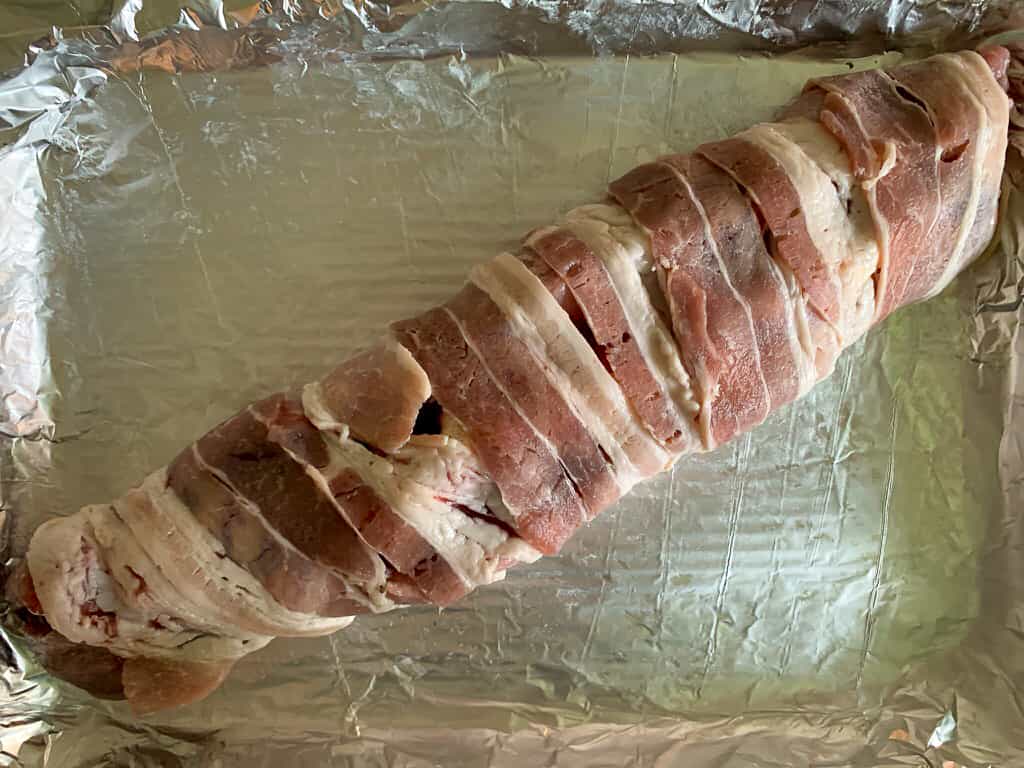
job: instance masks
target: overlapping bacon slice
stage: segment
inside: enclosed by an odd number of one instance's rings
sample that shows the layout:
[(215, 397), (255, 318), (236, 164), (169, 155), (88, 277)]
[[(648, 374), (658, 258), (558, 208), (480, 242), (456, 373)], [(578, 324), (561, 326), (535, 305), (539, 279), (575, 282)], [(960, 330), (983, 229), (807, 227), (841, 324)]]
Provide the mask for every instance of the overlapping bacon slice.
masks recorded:
[(899, 307), (941, 291), (956, 274), (980, 252), (991, 237), (996, 214), (1001, 170), (1007, 142), (1007, 99), (985, 58), (971, 51), (938, 56), (885, 71), (878, 70), (820, 79), (808, 83), (807, 92), (821, 96), (817, 118), (842, 144), (859, 187), (864, 191), (874, 224), (881, 259), (876, 277), (875, 321), (882, 319)]
[(530, 232), (518, 253), (503, 254), (473, 270), (468, 283), (450, 302), (393, 325), (390, 335), (299, 392), (274, 394), (224, 421), (112, 505), (92, 506), (41, 527), (7, 591), (69, 641), (105, 649), (126, 661), (102, 667), (123, 677), (123, 691), (141, 712), (201, 698), (218, 685), (236, 659), (280, 635), (318, 635), (344, 627), (354, 615), (411, 603), (449, 604), (478, 586), (502, 579), (509, 568), (559, 550), (577, 530), (640, 482), (692, 451), (709, 450), (750, 429), (830, 373), (840, 351), (899, 306), (937, 293), (982, 250), (993, 234), (1008, 123), (1006, 51), (935, 56), (926, 63), (818, 79), (778, 121), (638, 167), (610, 185), (610, 200), (572, 210), (556, 224)]

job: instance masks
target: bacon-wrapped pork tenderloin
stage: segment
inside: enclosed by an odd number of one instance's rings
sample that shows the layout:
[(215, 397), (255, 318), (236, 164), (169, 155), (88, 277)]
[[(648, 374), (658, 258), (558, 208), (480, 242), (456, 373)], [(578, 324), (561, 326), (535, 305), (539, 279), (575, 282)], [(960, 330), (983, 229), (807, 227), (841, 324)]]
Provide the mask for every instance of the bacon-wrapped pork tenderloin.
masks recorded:
[(780, 118), (724, 140), (640, 166), (612, 183), (606, 201), (574, 209), (553, 225), (532, 231), (519, 252), (503, 254), (473, 270), (468, 283), (450, 302), (392, 326), (386, 338), (298, 392), (276, 394), (249, 406), (202, 437), (120, 499), (40, 526), (8, 591), (66, 640), (105, 650), (124, 661), (107, 667), (138, 712), (198, 700), (219, 684), (235, 660), (279, 636), (323, 635), (344, 628), (355, 615), (413, 603), (450, 604), (475, 588), (502, 579), (507, 569), (559, 551), (574, 532), (642, 481), (672, 466), (681, 455), (711, 449), (752, 428), (830, 374), (841, 351), (896, 309), (939, 292), (986, 247), (994, 232), (1008, 132), (1007, 49), (938, 55), (920, 63), (813, 80)]

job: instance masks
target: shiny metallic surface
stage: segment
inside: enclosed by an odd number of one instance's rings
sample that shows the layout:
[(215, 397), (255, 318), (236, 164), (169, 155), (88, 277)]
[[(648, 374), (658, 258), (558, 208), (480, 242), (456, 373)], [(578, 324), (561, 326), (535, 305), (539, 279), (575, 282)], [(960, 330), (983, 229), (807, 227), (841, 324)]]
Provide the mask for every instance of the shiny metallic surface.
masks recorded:
[[(70, 5), (41, 6), (28, 21), (0, 7), (0, 27), (50, 39), (0, 84), (0, 477), (6, 555), (17, 555), (41, 520), (116, 496), (236, 407), (267, 392), (310, 380), (395, 320), (449, 296), (472, 266), (572, 205), (599, 198), (607, 181), (639, 162), (734, 132), (770, 115), (810, 77), (900, 60), (831, 46), (774, 54), (735, 52), (741, 39), (786, 47), (842, 33), (914, 34), (906, 45), (946, 43), (1005, 23), (998, 4), (856, 3), (781, 4), (770, 14), (747, 2), (646, 6), (458, 3), (436, 7), (273, 3), (262, 9), (210, 1), (189, 9), (132, 0), (69, 20)], [(834, 376), (750, 435), (640, 488), (575, 538), (560, 557), (545, 559), (447, 610), (415, 609), (364, 618), (330, 639), (278, 641), (243, 662), (222, 689), (197, 706), (139, 721), (121, 704), (96, 701), (44, 673), (7, 615), (0, 644), (0, 765), (48, 766), (744, 766), (986, 766), (1024, 763), (1024, 439), (1024, 343), (1019, 332), (1024, 291), (1024, 191), (1008, 178), (999, 238), (988, 256), (933, 301), (901, 312), (843, 357)], [(139, 56), (167, 42), (158, 59)]]

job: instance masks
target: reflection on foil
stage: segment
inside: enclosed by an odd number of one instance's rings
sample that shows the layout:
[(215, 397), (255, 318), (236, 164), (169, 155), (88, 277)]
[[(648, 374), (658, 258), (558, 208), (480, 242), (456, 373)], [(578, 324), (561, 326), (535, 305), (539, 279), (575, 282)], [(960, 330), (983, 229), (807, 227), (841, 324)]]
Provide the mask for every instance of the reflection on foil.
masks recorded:
[(54, 395), (47, 345), (47, 324), (50, 317), (52, 293), (48, 282), (53, 254), (45, 241), (41, 207), (46, 197), (45, 182), (38, 158), (47, 151), (74, 151), (75, 135), (66, 129), (67, 114), (106, 80), (104, 73), (88, 65), (82, 57), (56, 49), (38, 57), (34, 64), (0, 85), (0, 268), (3, 274), (4, 312), (0, 323), (0, 386), (4, 395), (0, 412), (0, 435), (33, 439), (52, 436), (52, 426), (44, 400)]
[[(476, 263), (567, 206), (593, 198), (609, 178), (652, 156), (735, 131), (768, 116), (809, 77), (847, 69), (844, 50), (818, 48), (775, 57), (729, 53), (739, 41), (794, 45), (839, 33), (922, 34), (917, 43), (944, 43), (1007, 23), (1001, 4), (799, 4), (708, 3), (668, 5), (542, 4), (207, 3), (182, 12), (174, 3), (128, 1), (110, 19), (82, 11), (87, 29), (57, 31), (0, 90), (0, 295), (3, 327), (1, 489), (8, 554), (17, 554), (39, 521), (116, 495), (245, 400), (309, 379), (377, 333), (383, 324), (446, 297)], [(1024, 280), (1024, 197), (1012, 176), (994, 252), (941, 297), (898, 316), (845, 357), (834, 377), (753, 434), (715, 454), (688, 460), (583, 531), (561, 557), (543, 561), (443, 612), (415, 610), (363, 619), (331, 639), (280, 641), (243, 662), (227, 685), (207, 702), (140, 723), (121, 705), (93, 700), (41, 670), (13, 614), (4, 619), (1, 760), (31, 766), (522, 765), (524, 759), (560, 765), (1011, 765), (1024, 759), (1019, 682), (1024, 674), (1024, 524), (1020, 317)], [(202, 49), (251, 35), (277, 64), (239, 67)], [(686, 50), (686, 55), (584, 57), (593, 51)], [(28, 43), (48, 35), (46, 17), (14, 26)], [(894, 63), (898, 54), (849, 59), (856, 68)]]
[(146, 69), (155, 69), (170, 73), (219, 71), (268, 64), (278, 59), (266, 49), (276, 37), (265, 31), (232, 30), (226, 31), (216, 27), (206, 27), (195, 30), (188, 29), (172, 32), (142, 43), (126, 42), (111, 52), (105, 59), (116, 72), (125, 73)]
[[(149, 69), (171, 73), (218, 71), (266, 65), (280, 58), (269, 50), (279, 37), (271, 9), (259, 4), (225, 15), (221, 5), (205, 9), (203, 13), (190, 9), (183, 10), (178, 24), (140, 38), (136, 29), (136, 17), (143, 7), (137, 0), (130, 0), (115, 15), (109, 26), (99, 29), (89, 29), (84, 37), (91, 43), (89, 58), (93, 66), (123, 74)], [(30, 43), (28, 54), (30, 61), (41, 51), (53, 48), (63, 37), (62, 32), (55, 27), (48, 35)], [(233, 22), (228, 28), (226, 18)]]
[[(111, 11), (107, 2), (68, 3), (70, 15), (49, 7), (25, 18), (17, 11), (0, 36), (0, 72), (36, 41), (45, 41), (55, 27), (100, 46), (134, 41), (145, 45), (178, 32), (217, 28), (245, 39), (244, 29), (287, 30), (286, 41), (306, 47), (314, 57), (328, 53), (379, 58), (427, 58), (438, 55), (515, 53), (523, 55), (608, 54), (645, 54), (702, 50), (789, 49), (825, 41), (845, 40), (849, 53), (874, 51), (896, 41), (903, 50), (914, 44), (940, 48), (966, 47), (982, 33), (1020, 26), (1024, 17), (1015, 0), (981, 0), (951, 3), (920, 0), (817, 0), (813, 2), (750, 2), (746, 0), (677, 0), (673, 2), (635, 2), (631, 0), (442, 0), (401, 0), (392, 3), (375, 0), (227, 0), (194, 0), (182, 9), (180, 0), (119, 0)], [(7, 21), (0, 7), (0, 22)]]

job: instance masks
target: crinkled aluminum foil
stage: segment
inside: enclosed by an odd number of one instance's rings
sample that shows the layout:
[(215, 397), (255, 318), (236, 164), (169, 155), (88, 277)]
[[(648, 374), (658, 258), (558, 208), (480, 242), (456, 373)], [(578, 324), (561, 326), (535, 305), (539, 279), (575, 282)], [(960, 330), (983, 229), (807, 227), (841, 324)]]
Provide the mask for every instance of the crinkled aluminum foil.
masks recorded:
[[(7, 554), (17, 554), (42, 519), (115, 496), (239, 405), (268, 391), (310, 379), (394, 320), (447, 297), (470, 268), (569, 206), (598, 197), (607, 181), (640, 161), (735, 131), (772, 114), (810, 76), (896, 62), (899, 54), (844, 59), (834, 47), (770, 56), (732, 53), (741, 38), (783, 46), (844, 34), (912, 35), (905, 44), (945, 44), (1005, 25), (1009, 3), (780, 3), (722, 2), (651, 6), (457, 3), (443, 6), (281, 2), (255, 10), (209, 3), (189, 11), (130, 0), (110, 15), (105, 3), (1, 11), (0, 57), (31, 41), (28, 67), (7, 56), (14, 77), (0, 83), (0, 486)], [(1024, 197), (1008, 184), (1000, 236), (990, 256), (930, 303), (903, 311), (843, 357), (835, 376), (756, 431), (714, 454), (684, 461), (581, 532), (567, 549), (444, 611), (413, 609), (362, 619), (333, 638), (279, 641), (242, 663), (221, 691), (194, 707), (138, 722), (121, 703), (98, 702), (44, 674), (9, 625), (1, 637), (0, 766), (507, 766), (536, 765), (837, 766), (1006, 766), (1024, 763), (1024, 398), (1020, 328), (1024, 290)], [(657, 50), (676, 50), (649, 56), (589, 54)], [(154, 68), (213, 70), (170, 75)]]

